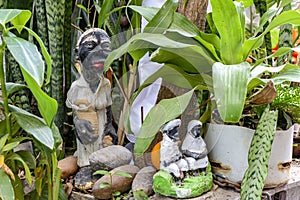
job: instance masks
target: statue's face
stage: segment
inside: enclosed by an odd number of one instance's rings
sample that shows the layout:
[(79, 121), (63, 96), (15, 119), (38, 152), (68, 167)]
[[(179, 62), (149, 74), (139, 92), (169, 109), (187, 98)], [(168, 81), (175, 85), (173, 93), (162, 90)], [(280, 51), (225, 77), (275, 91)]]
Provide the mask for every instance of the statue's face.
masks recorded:
[(191, 129), (191, 133), (194, 138), (198, 138), (200, 135), (201, 127), (203, 127), (199, 124), (200, 125), (196, 125)]
[(82, 37), (82, 38), (79, 44), (78, 50), (78, 54), (79, 58), (81, 61), (83, 69), (82, 70), (84, 77), (88, 82), (93, 80), (96, 76), (95, 75), (103, 74), (104, 67), (104, 63), (111, 50), (110, 40), (108, 36), (104, 31), (97, 29), (94, 30), (96, 31), (93, 31)]

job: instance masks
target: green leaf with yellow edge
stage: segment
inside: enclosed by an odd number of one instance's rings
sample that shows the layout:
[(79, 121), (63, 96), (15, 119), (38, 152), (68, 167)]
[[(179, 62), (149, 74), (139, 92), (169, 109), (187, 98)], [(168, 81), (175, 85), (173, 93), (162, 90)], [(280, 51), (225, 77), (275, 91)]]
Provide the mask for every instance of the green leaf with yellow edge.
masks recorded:
[(142, 155), (146, 151), (149, 146), (162, 125), (175, 118), (182, 114), (186, 108), (193, 94), (194, 90), (190, 90), (190, 91), (180, 96), (174, 98), (162, 100), (151, 109), (147, 115), (137, 135), (136, 142), (134, 148), (134, 153), (138, 156)]

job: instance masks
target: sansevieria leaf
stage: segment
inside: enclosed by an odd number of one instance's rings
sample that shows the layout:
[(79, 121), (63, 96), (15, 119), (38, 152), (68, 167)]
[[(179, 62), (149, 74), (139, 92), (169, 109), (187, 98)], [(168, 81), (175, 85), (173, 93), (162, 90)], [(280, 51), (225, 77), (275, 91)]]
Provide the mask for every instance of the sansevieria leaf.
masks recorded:
[(250, 77), (250, 64), (245, 62), (235, 65), (225, 65), (219, 62), (218, 62), (213, 65), (213, 72), (212, 76), (213, 80), (214, 94), (218, 110), (220, 114), (223, 121), (226, 122), (239, 122), (243, 110), (247, 92), (247, 84)]
[(278, 111), (270, 111), (268, 106), (262, 115), (253, 137), (249, 151), (248, 160), (248, 168), (245, 173), (242, 183), (241, 188), (241, 200), (256, 199), (258, 200), (261, 199), (262, 192), (264, 185), (268, 172), (268, 163), (273, 141), (277, 123)]

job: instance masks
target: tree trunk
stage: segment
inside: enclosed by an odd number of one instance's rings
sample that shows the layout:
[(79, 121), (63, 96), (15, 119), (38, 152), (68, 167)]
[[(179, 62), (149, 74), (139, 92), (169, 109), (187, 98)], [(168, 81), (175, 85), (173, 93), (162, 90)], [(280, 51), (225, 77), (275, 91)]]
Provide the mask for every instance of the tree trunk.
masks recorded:
[(204, 31), (205, 27), (206, 19), (206, 12), (208, 4), (208, 0), (179, 0), (178, 11), (180, 13), (187, 17), (187, 19), (188, 19), (192, 22), (202, 31)]
[[(179, 0), (178, 10), (177, 11), (182, 14), (188, 19), (192, 22), (202, 31), (204, 31), (205, 27), (206, 19), (206, 13), (208, 4), (208, 0)], [(181, 117), (181, 125), (179, 129), (179, 137), (182, 142), (187, 132), (188, 123), (192, 120), (197, 118), (197, 121), (200, 117), (199, 106), (199, 102), (198, 100), (199, 96), (199, 92), (195, 92), (185, 111), (183, 113)]]

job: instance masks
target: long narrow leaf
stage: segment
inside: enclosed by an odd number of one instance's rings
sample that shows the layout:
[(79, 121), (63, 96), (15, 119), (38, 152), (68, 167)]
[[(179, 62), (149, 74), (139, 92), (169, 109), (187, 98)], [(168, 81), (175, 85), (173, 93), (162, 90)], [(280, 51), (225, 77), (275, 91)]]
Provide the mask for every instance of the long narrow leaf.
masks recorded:
[[(174, 41), (161, 34), (140, 33), (135, 35), (131, 38), (124, 44), (122, 46), (115, 50), (110, 53), (105, 62), (105, 68), (103, 69), (107, 70), (114, 60), (119, 58), (123, 55), (128, 52), (128, 49), (132, 49), (133, 52), (145, 48), (145, 46), (149, 47), (149, 43), (157, 46), (162, 46), (168, 48), (181, 48), (190, 46), (189, 44), (185, 44)], [(140, 41), (138, 40), (144, 41), (143, 45), (141, 47), (141, 43), (137, 44), (133, 43), (136, 41)]]
[(35, 80), (38, 85), (42, 85), (44, 77), (44, 63), (40, 54), (38, 50), (35, 45), (21, 38), (15, 37), (4, 37), (4, 40), (9, 50), (13, 56), (23, 69)]
[(102, 3), (101, 9), (99, 14), (98, 17), (98, 27), (102, 27), (102, 26), (104, 22), (108, 16), (107, 14), (107, 12), (108, 14), (111, 9), (114, 2), (115, 1), (109, 0), (104, 0)]
[(138, 133), (134, 149), (134, 153), (138, 156), (142, 155), (147, 149), (151, 143), (160, 127), (167, 122), (177, 117), (183, 113), (189, 102), (193, 94), (194, 90), (192, 90), (180, 96), (171, 99), (167, 99), (160, 101), (157, 105), (152, 108), (146, 117), (139, 132)]
[(0, 12), (0, 24), (4, 25), (9, 22), (11, 22), (15, 25), (25, 25), (30, 18), (31, 16), (31, 12), (27, 10), (9, 9), (1, 9)]
[(144, 29), (144, 32), (153, 33), (162, 33), (169, 27), (173, 20), (174, 14), (177, 8), (178, 0), (167, 0), (162, 6), (152, 19), (149, 22)]
[(239, 122), (243, 110), (247, 92), (247, 84), (250, 77), (250, 64), (246, 62), (235, 65), (225, 65), (218, 62), (213, 65), (213, 81), (214, 93), (218, 110), (223, 121), (226, 122)]
[(0, 198), (3, 200), (15, 200), (15, 196), (11, 180), (7, 174), (1, 169), (0, 170)]
[(16, 119), (19, 125), (28, 133), (32, 135), (40, 142), (51, 149), (53, 149), (54, 143), (54, 141), (51, 129), (48, 127), (42, 119), (26, 111), (12, 105), (8, 106), (12, 112), (12, 114)]
[(47, 49), (44, 44), (40, 37), (33, 31), (30, 29), (26, 27), (24, 27), (28, 32), (30, 34), (36, 39), (41, 49), (43, 57), (44, 57), (47, 67), (47, 72), (46, 83), (47, 85), (50, 81), (50, 79), (52, 71), (52, 61), (51, 57), (48, 52)]
[(27, 72), (21, 68), (22, 73), (25, 80), (29, 88), (33, 94), (36, 99), (38, 103), (38, 107), (40, 112), (46, 123), (50, 128), (52, 124), (58, 108), (58, 105), (55, 99), (54, 99), (49, 96), (44, 92), (42, 90), (39, 86)]
[(176, 65), (186, 71), (192, 73), (196, 73), (209, 72), (212, 70), (212, 66), (215, 61), (211, 59), (210, 55), (209, 54), (203, 47), (197, 46), (189, 46), (191, 47), (177, 48), (179, 49), (169, 48), (160, 48), (151, 55), (151, 60), (156, 62), (163, 63), (173, 64)]
[(219, 33), (221, 42), (221, 52), (220, 52), (222, 60), (224, 64), (237, 64), (243, 62), (242, 47), (243, 41), (244, 43), (243, 32), (241, 22), (236, 8), (232, 0), (221, 0), (223, 1), (215, 0), (211, 0), (212, 10), (212, 15), (214, 23)]
[(5, 159), (10, 160), (19, 161), (23, 166), (25, 171), (25, 175), (27, 180), (30, 185), (32, 184), (32, 179), (30, 171), (28, 166), (22, 158), (22, 157), (15, 153), (13, 153), (9, 155), (10, 156)]

